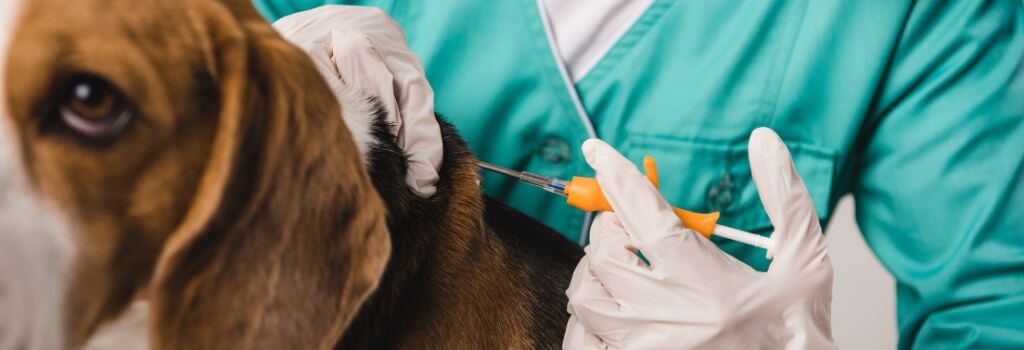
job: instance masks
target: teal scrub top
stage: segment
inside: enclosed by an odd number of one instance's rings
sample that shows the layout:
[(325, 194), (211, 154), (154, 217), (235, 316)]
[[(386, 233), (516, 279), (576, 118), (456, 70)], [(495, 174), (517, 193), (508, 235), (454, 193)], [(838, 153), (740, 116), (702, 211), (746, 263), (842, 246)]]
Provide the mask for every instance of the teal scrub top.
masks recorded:
[[(584, 78), (573, 85), (562, 80), (535, 0), (468, 1), (460, 0), (255, 0), (258, 7), (270, 20), (330, 2), (381, 7), (405, 28), (411, 48), (421, 57), (436, 94), (436, 110), (452, 121), (482, 161), (563, 178), (592, 174), (578, 147), (594, 133), (637, 162), (649, 154), (658, 161), (663, 195), (675, 205), (697, 211), (721, 211), (724, 224), (763, 234), (772, 230), (750, 176), (746, 146), (749, 133), (761, 125), (775, 129), (788, 144), (824, 225), (841, 195), (855, 196), (857, 221), (867, 243), (897, 281), (899, 348), (1024, 347), (1024, 11), (1020, 0), (898, 1), (687, 1), (657, 0)], [(484, 179), (486, 192), (547, 223), (571, 239), (580, 239), (585, 216), (548, 193), (489, 174)], [(759, 269), (765, 269), (764, 250), (716, 240), (722, 248)], [(575, 89), (587, 119), (581, 119), (570, 96)]]

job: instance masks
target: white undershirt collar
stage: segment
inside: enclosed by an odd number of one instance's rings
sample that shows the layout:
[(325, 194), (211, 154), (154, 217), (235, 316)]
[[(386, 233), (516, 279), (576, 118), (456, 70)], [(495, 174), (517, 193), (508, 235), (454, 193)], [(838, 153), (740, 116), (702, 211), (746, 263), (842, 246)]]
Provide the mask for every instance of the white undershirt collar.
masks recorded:
[(573, 82), (579, 82), (603, 57), (648, 9), (655, 0), (541, 0), (549, 19), (558, 51)]

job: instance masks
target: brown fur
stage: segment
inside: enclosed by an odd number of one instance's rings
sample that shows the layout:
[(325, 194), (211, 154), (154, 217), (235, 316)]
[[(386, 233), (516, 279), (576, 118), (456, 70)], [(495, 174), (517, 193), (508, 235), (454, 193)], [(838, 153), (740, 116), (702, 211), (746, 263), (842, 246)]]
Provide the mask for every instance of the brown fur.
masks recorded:
[[(530, 349), (546, 347), (536, 343), (535, 328), (552, 326), (535, 317), (532, 311), (540, 302), (532, 291), (527, 269), (521, 266), (508, 245), (501, 241), (484, 220), (484, 204), (474, 157), (449, 127), (442, 130), (446, 137), (444, 161), (437, 193), (428, 200), (417, 197), (404, 187), (403, 171), (389, 171), (386, 167), (393, 164), (386, 159), (372, 158), (374, 178), (390, 209), (390, 223), (394, 252), (381, 285), (348, 331), (339, 348), (475, 349)], [(565, 325), (562, 321), (554, 325), (557, 332)], [(561, 294), (565, 287), (552, 286)], [(557, 307), (564, 313), (564, 302)]]
[[(6, 84), (7, 98), (26, 169), (40, 191), (63, 207), (74, 218), (78, 253), (73, 264), (66, 323), (69, 347), (80, 346), (100, 323), (117, 315), (135, 297), (146, 297), (153, 305), (151, 345), (155, 348), (331, 348), (368, 294), (375, 288), (389, 253), (384, 207), (360, 161), (354, 143), (339, 117), (339, 106), (305, 54), (283, 41), (245, 1), (33, 0), (26, 4), (10, 50)], [(136, 107), (139, 116), (123, 134), (108, 144), (93, 144), (51, 127), (62, 87), (72, 76), (84, 73), (100, 76), (117, 86)]]

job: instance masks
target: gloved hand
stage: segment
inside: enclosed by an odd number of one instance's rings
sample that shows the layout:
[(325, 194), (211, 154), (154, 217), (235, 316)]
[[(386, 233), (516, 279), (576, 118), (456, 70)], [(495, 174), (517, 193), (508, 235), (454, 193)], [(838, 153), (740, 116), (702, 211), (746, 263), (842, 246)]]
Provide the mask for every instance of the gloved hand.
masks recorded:
[[(666, 201), (636, 167), (608, 145), (598, 140), (587, 141), (583, 146), (586, 161), (597, 171), (597, 179), (615, 212), (600, 213), (591, 229), (591, 243), (576, 270), (568, 290), (570, 319), (563, 345), (567, 349), (595, 348), (630, 349), (724, 348), (728, 349), (773, 348), (810, 349), (835, 348), (831, 336), (830, 314), (832, 270), (816, 212), (804, 184), (796, 172), (789, 151), (771, 129), (761, 128), (752, 133), (749, 144), (751, 171), (763, 204), (773, 225), (774, 260), (766, 273), (758, 272), (727, 254), (701, 235), (683, 227)], [(635, 254), (640, 250), (650, 263), (646, 264)]]
[[(273, 26), (288, 40), (307, 51), (331, 88), (343, 103), (343, 115), (346, 108), (355, 108), (368, 96), (377, 97), (387, 111), (387, 121), (394, 126), (392, 131), (408, 158), (409, 164), (406, 182), (415, 193), (425, 198), (434, 195), (443, 155), (440, 127), (434, 115), (434, 93), (425, 76), (423, 65), (417, 56), (408, 48), (402, 28), (382, 10), (370, 7), (330, 5), (280, 18)], [(371, 121), (346, 119), (347, 125), (353, 132), (364, 156), (372, 140), (362, 139), (370, 136)], [(353, 92), (362, 96), (352, 96)]]

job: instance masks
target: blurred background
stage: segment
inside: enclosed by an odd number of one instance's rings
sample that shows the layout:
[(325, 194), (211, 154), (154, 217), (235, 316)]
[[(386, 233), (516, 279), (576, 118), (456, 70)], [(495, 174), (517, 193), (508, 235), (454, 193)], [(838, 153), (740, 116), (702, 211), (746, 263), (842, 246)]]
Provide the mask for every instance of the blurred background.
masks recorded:
[(832, 310), (833, 334), (840, 349), (895, 349), (897, 338), (895, 302), (895, 282), (869, 249), (855, 223), (854, 216), (854, 202), (852, 197), (848, 196), (840, 201), (830, 225), (826, 229), (829, 252), (834, 269), (834, 290)]

